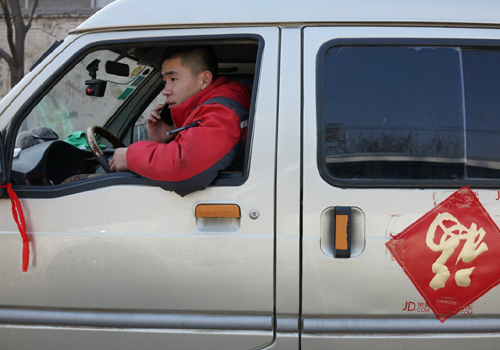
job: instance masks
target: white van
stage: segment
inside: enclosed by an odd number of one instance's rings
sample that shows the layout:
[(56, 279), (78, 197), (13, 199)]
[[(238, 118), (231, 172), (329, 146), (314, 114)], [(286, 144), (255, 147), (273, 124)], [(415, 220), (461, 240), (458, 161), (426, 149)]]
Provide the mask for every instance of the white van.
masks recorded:
[[(0, 349), (471, 349), (497, 349), (500, 345), (500, 290), (495, 283), (441, 323), (424, 297), (385, 245), (463, 186), (470, 186), (493, 221), (500, 224), (500, 1), (408, 1), (398, 0), (222, 1), (118, 0), (101, 10), (52, 47), (47, 54), (0, 103), (0, 179), (18, 195), (26, 223), (29, 253), (23, 273), (23, 244), (5, 187), (0, 202)], [(161, 102), (162, 79), (157, 75), (163, 51), (178, 45), (212, 45), (218, 53), (220, 73), (253, 89), (244, 164), (225, 169), (207, 189), (183, 197), (157, 187), (132, 172), (95, 174), (98, 165), (91, 151), (64, 141), (69, 136), (93, 126), (104, 128), (118, 139), (98, 137), (106, 157), (112, 155), (118, 140), (125, 145), (147, 138), (143, 123), (151, 108)], [(30, 147), (17, 147), (18, 136), (39, 126), (50, 127), (60, 138), (33, 138)], [(91, 80), (100, 81), (103, 97), (86, 95)], [(494, 258), (499, 253), (489, 240), (489, 250), (481, 256)], [(492, 279), (500, 269), (500, 265), (489, 264)], [(339, 228), (340, 216), (347, 219), (348, 229)], [(422, 272), (432, 267), (422, 263)]]

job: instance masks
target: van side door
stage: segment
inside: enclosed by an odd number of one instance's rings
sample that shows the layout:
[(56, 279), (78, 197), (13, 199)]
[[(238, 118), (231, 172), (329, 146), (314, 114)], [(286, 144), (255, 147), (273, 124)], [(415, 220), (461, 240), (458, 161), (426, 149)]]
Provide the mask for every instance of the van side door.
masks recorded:
[[(386, 243), (413, 224), (463, 186), (470, 186), (490, 216), (498, 225), (500, 212), (497, 189), (500, 182), (498, 150), (500, 129), (497, 120), (500, 67), (498, 43), (499, 30), (452, 28), (371, 27), (313, 27), (304, 29), (303, 182), (302, 285), (302, 349), (346, 348), (373, 349), (403, 348), (407, 349), (440, 348), (468, 349), (472, 347), (491, 348), (500, 338), (500, 287), (495, 287), (441, 323), (431, 307), (386, 247)], [(424, 236), (418, 245), (409, 246), (405, 250), (421, 249), (421, 265), (413, 274), (432, 274), (433, 264), (441, 255), (429, 249)], [(482, 283), (473, 273), (491, 269), (496, 273), (499, 266), (485, 264), (478, 258), (463, 264), (468, 268), (477, 267), (470, 276), (472, 283)], [(452, 269), (465, 242), (461, 242), (448, 263)], [(456, 288), (455, 278), (450, 278), (443, 288)], [(461, 292), (441, 302), (453, 304)], [(471, 219), (480, 227), (486, 225), (479, 216)], [(496, 251), (480, 255), (496, 257)], [(427, 232), (431, 226), (422, 226), (420, 231)], [(442, 236), (442, 232), (436, 232), (436, 243)], [(457, 222), (466, 221), (464, 217), (457, 217)], [(463, 285), (459, 291), (466, 291), (468, 286)], [(495, 239), (496, 232), (486, 236)]]

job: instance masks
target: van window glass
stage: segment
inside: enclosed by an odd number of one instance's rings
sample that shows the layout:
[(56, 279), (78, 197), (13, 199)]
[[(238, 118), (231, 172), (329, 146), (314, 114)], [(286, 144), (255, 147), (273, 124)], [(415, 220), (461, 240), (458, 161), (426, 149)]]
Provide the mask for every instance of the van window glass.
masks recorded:
[(464, 50), (458, 47), (353, 46), (331, 47), (325, 54), (324, 77), (324, 86), (318, 88), (324, 92), (324, 98), (318, 96), (319, 111), (324, 111), (319, 117), (325, 132), (322, 147), (327, 175), (338, 179), (395, 180), (466, 180), (470, 178), (491, 178), (500, 176), (492, 163), (499, 163), (491, 145), (500, 128), (493, 122), (500, 103), (498, 98), (500, 91), (500, 55), (496, 52), (480, 50)]
[(463, 50), (465, 103), (467, 119), (467, 174), (469, 178), (500, 178), (500, 155), (498, 151), (500, 147), (500, 125), (499, 121), (500, 107), (500, 51), (476, 50)]

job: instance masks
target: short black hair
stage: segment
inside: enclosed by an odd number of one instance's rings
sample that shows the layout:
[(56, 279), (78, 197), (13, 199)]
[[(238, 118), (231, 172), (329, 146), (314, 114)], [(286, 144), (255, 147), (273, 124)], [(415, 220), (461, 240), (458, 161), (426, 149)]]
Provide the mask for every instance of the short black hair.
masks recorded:
[(166, 50), (166, 55), (163, 59), (164, 62), (166, 59), (180, 58), (182, 65), (190, 69), (193, 74), (196, 75), (206, 70), (211, 71), (214, 82), (218, 76), (218, 58), (215, 49), (211, 46), (174, 46), (176, 47), (171, 47)]

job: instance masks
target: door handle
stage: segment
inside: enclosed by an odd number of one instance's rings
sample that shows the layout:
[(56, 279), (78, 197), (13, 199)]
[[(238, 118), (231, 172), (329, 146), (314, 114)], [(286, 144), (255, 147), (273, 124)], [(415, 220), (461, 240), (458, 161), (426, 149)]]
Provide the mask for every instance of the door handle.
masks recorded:
[(199, 232), (238, 232), (240, 227), (241, 215), (241, 211), (239, 205), (235, 204), (210, 204), (207, 203), (203, 204), (198, 204), (195, 208), (196, 227)]
[(323, 254), (329, 258), (342, 259), (350, 259), (359, 257), (363, 253), (365, 246), (365, 216), (363, 211), (357, 207), (334, 206), (325, 208), (321, 215), (320, 222), (320, 247)]
[(334, 228), (334, 237), (333, 241), (334, 245), (333, 249), (334, 257), (337, 258), (351, 258), (351, 207), (335, 207), (334, 216), (335, 223)]
[(200, 204), (196, 206), (195, 213), (195, 218), (240, 218), (241, 216), (240, 207), (235, 204)]

